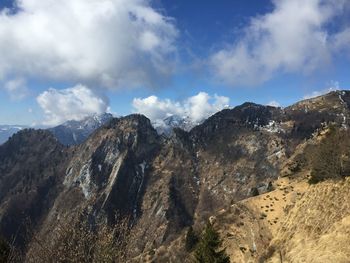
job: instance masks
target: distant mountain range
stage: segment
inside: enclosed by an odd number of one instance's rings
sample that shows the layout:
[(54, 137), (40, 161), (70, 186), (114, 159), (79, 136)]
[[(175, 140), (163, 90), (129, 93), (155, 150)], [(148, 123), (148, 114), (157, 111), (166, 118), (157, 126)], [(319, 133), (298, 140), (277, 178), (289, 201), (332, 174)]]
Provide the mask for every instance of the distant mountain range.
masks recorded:
[[(85, 141), (91, 133), (95, 131), (98, 128), (105, 124), (113, 118), (113, 115), (109, 113), (105, 113), (101, 114), (95, 114), (87, 117), (82, 120), (78, 121), (72, 120), (65, 122), (63, 124), (47, 129), (54, 134), (58, 141), (65, 145), (76, 145), (81, 143)], [(29, 128), (40, 129), (37, 127), (32, 127), (20, 125), (0, 125), (0, 144), (2, 144), (8, 140), (12, 135), (24, 129)]]
[(27, 126), (15, 125), (0, 125), (0, 144), (4, 143), (5, 142), (14, 134), (23, 129), (28, 128)]
[(58, 126), (49, 129), (62, 144), (67, 145), (74, 145), (79, 144), (85, 141), (91, 133), (92, 133), (97, 129), (108, 122), (113, 118), (113, 115), (109, 113), (105, 113), (101, 114), (96, 114), (87, 117), (80, 121), (71, 120), (64, 123)]
[[(47, 129), (55, 135), (55, 136), (62, 144), (70, 146), (79, 144), (83, 142), (97, 129), (110, 121), (113, 117), (113, 115), (109, 113), (103, 113), (101, 114), (95, 114), (87, 117), (80, 121), (72, 120), (63, 123), (63, 124)], [(200, 124), (200, 122), (196, 123), (191, 120), (188, 116), (183, 116), (173, 115), (164, 119), (164, 120), (152, 122), (153, 127), (156, 129), (158, 133), (168, 136), (174, 128), (179, 128), (185, 131), (190, 131), (194, 127)], [(12, 135), (23, 129), (30, 128), (29, 126), (17, 125), (0, 125), (0, 144), (2, 144), (8, 140)], [(37, 127), (30, 127), (32, 128), (36, 129)]]

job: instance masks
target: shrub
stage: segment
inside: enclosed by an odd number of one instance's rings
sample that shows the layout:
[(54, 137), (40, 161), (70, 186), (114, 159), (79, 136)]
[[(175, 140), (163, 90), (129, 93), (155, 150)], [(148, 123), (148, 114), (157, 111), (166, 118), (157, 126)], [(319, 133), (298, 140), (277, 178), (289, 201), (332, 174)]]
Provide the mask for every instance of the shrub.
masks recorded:
[(56, 227), (52, 231), (49, 242), (43, 236), (34, 236), (31, 243), (27, 257), (26, 262), (41, 263), (52, 262), (52, 258), (56, 262), (69, 262), (73, 263), (77, 262), (125, 262), (126, 252), (126, 241), (129, 236), (129, 230), (128, 221), (125, 219), (120, 220), (116, 225), (110, 226), (106, 224), (96, 225), (91, 226), (86, 220), (81, 220), (64, 220), (58, 223)]

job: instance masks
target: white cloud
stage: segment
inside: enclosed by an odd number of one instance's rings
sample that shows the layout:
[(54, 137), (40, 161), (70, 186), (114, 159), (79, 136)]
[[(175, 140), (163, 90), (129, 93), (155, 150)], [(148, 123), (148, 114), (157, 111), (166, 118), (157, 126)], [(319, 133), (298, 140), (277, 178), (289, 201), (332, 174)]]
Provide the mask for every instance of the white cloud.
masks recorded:
[(213, 98), (204, 92), (199, 92), (198, 94), (187, 99), (184, 105), (184, 110), (194, 122), (199, 122), (208, 117), (214, 113), (228, 106), (229, 102), (229, 97), (219, 96), (215, 94)]
[(196, 95), (188, 98), (181, 102), (175, 101), (168, 99), (160, 99), (156, 96), (152, 96), (145, 98), (135, 98), (132, 104), (135, 112), (143, 114), (149, 118), (154, 122), (160, 122), (167, 117), (174, 115), (184, 116), (188, 116), (190, 120), (196, 123), (201, 121), (206, 118), (218, 111), (221, 110), (229, 105), (229, 98), (227, 97), (215, 95), (211, 96), (204, 92), (200, 92)]
[(52, 80), (86, 83), (112, 88), (138, 85), (147, 86), (156, 85), (167, 77), (172, 71), (175, 54), (176, 49), (174, 45), (178, 32), (172, 20), (152, 8), (149, 0), (73, 0), (17, 0), (18, 12), (14, 14), (7, 9), (0, 11), (0, 80), (7, 81), (14, 75), (26, 78), (42, 78)]
[(269, 106), (276, 107), (281, 107), (280, 103), (274, 100), (270, 101), (267, 105)]
[(84, 85), (76, 85), (75, 87), (59, 90), (51, 88), (48, 90), (42, 93), (36, 98), (39, 105), (45, 113), (45, 118), (44, 125), (52, 126), (60, 124), (68, 120), (80, 120), (87, 116), (97, 113), (98, 114), (108, 111), (108, 100), (98, 95)]
[(271, 79), (275, 73), (279, 72), (286, 73), (299, 73), (308, 74), (319, 68), (331, 63), (334, 53), (349, 45), (348, 39), (350, 37), (348, 29), (338, 32), (331, 32), (325, 28), (336, 16), (340, 16), (345, 13), (345, 8), (348, 3), (344, 0), (273, 0), (274, 10), (270, 13), (252, 19), (249, 26), (244, 29), (244, 36), (235, 43), (224, 48), (215, 53), (211, 57), (211, 65), (214, 72), (219, 80), (232, 85), (255, 85)]
[(28, 96), (29, 92), (29, 91), (26, 85), (26, 81), (22, 78), (16, 78), (8, 81), (4, 84), (4, 88), (10, 96), (11, 99), (15, 101), (19, 101), (23, 99)]

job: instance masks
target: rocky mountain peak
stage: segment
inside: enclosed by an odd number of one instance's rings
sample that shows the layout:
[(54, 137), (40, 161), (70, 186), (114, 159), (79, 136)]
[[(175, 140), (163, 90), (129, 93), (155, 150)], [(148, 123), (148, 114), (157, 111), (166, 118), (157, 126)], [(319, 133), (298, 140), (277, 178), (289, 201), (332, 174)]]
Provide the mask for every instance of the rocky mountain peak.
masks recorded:
[(214, 137), (219, 133), (230, 133), (242, 129), (247, 128), (245, 129), (259, 130), (259, 127), (263, 127), (269, 125), (273, 121), (279, 122), (282, 117), (283, 113), (283, 109), (247, 102), (235, 107), (231, 109), (225, 109), (217, 113), (210, 117), (200, 125), (199, 125), (191, 130), (191, 135), (201, 141)]
[(111, 128), (115, 128), (119, 129), (124, 128), (129, 129), (133, 129), (138, 130), (136, 129), (145, 130), (154, 130), (150, 120), (148, 118), (141, 114), (133, 114), (123, 117), (119, 118), (115, 118), (110, 121), (108, 125), (104, 126), (108, 129)]
[[(100, 211), (107, 215), (111, 221), (115, 213), (127, 214), (136, 219), (139, 209), (138, 204), (148, 167), (159, 147), (159, 142), (158, 135), (152, 126), (149, 119), (142, 115), (134, 114), (121, 118), (115, 118), (92, 134), (84, 144), (80, 145), (67, 168), (64, 183), (66, 190), (65, 195), (69, 195), (74, 196), (78, 190), (81, 194), (75, 199), (88, 202), (93, 199), (99, 200), (95, 212)], [(67, 209), (63, 205), (62, 209)]]

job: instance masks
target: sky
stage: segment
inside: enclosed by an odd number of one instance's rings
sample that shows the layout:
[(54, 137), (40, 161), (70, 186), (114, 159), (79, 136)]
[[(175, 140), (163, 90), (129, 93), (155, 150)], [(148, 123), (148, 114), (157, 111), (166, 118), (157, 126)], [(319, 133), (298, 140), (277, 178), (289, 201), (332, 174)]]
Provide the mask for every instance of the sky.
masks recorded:
[(74, 0), (0, 0), (0, 124), (9, 124), (53, 126), (68, 120), (78, 120), (95, 113), (110, 112), (118, 116), (141, 112), (155, 122), (172, 115), (189, 116), (194, 122), (199, 122), (225, 107), (233, 107), (248, 101), (268, 105), (285, 107), (302, 99), (320, 95), (331, 90), (350, 89), (350, 2), (346, 0), (190, 0)]

